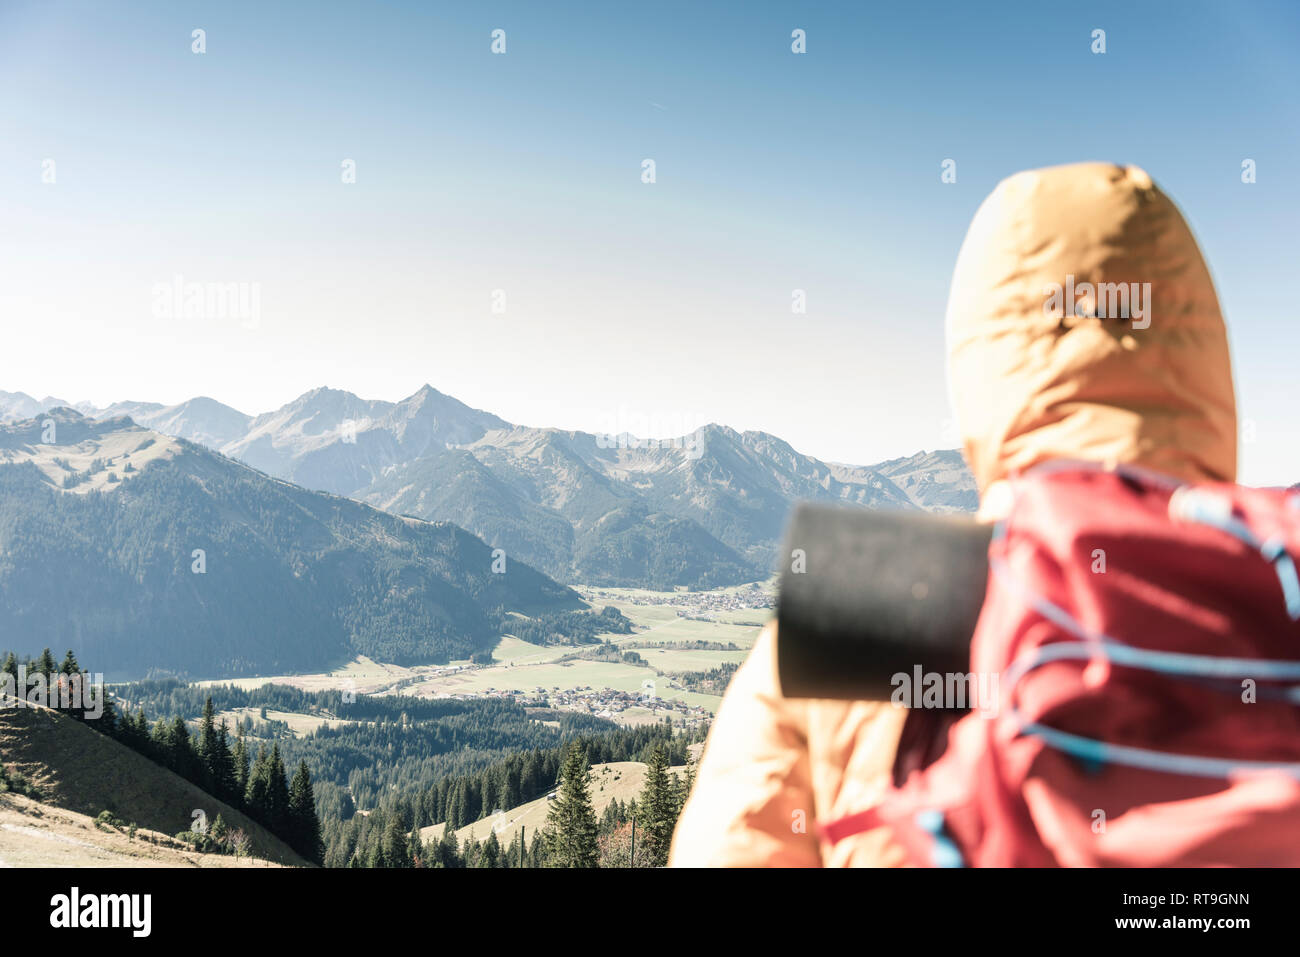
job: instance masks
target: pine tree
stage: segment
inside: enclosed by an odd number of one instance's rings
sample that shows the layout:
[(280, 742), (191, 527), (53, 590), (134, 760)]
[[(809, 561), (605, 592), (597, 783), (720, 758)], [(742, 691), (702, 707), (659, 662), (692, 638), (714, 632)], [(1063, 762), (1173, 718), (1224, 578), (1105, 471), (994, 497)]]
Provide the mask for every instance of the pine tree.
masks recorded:
[(170, 725), (161, 717), (150, 727), (149, 738), (149, 746), (151, 754), (157, 762), (170, 767)]
[(552, 866), (570, 868), (584, 868), (597, 866), (599, 851), (597, 840), (598, 826), (589, 795), (589, 772), (585, 752), (575, 743), (568, 748), (561, 774), (562, 778), (559, 793), (548, 811), (548, 827), (551, 831), (550, 852)]
[(638, 821), (643, 835), (644, 849), (653, 866), (666, 866), (673, 832), (678, 814), (678, 798), (675, 787), (668, 773), (668, 754), (663, 744), (656, 742), (651, 751), (645, 782), (638, 806)]
[(676, 776), (676, 782), (675, 797), (676, 801), (675, 812), (675, 819), (679, 818), (689, 798), (694, 785), (696, 773), (695, 765), (688, 751), (686, 759), (686, 770), (684, 775)]
[(231, 753), (228, 740), (228, 725), (224, 718), (214, 734), (207, 760), (208, 774), (213, 786), (213, 793), (224, 801), (237, 805), (242, 797), (242, 793), (237, 782), (234, 758)]
[(510, 844), (505, 850), (502, 863), (504, 867), (517, 867), (521, 865), (521, 860), (524, 853), (523, 840), (520, 832), (516, 832), (513, 837)]
[(461, 866), (461, 857), (458, 839), (454, 829), (448, 825), (444, 825), (443, 833), (437, 848), (436, 866), (447, 868), (456, 868)]
[(249, 765), (249, 755), (242, 725), (237, 728), (237, 740), (232, 754), (236, 791), (240, 803), (245, 803), (250, 776)]
[(35, 666), (34, 670), (45, 676), (47, 681), (57, 670), (54, 660), (49, 648), (47, 646), (43, 650)]
[(484, 868), (499, 868), (503, 866), (501, 862), (501, 848), (495, 830), (492, 830), (484, 843), (478, 857), (475, 867)]
[(96, 729), (109, 736), (117, 736), (120, 732), (116, 707), (113, 699), (102, 685), (97, 690), (89, 684), (89, 675), (82, 671), (81, 678), (85, 704), (79, 715), (85, 720), (86, 711), (100, 710), (99, 718), (94, 719)]
[(2, 667), (0, 665), (0, 670), (9, 675), (16, 683), (18, 676), (18, 663), (16, 657), (12, 651), (6, 654)]
[(148, 723), (141, 708), (133, 720), (129, 714), (123, 715), (121, 730), (123, 743), (142, 755), (149, 756), (151, 752)]
[(49, 703), (51, 707), (65, 712), (75, 719), (83, 720), (90, 704), (90, 689), (85, 686), (85, 682), (73, 652), (69, 648), (62, 663), (50, 678), (49, 693)]
[(462, 866), (465, 868), (477, 868), (481, 852), (481, 843), (474, 837), (472, 827), (470, 833), (462, 845)]
[(202, 786), (211, 793), (216, 793), (213, 759), (216, 748), (216, 729), (213, 703), (210, 694), (205, 701), (201, 717), (196, 753), (202, 768)]
[(411, 864), (407, 836), (403, 829), (400, 816), (395, 813), (389, 813), (388, 820), (382, 839), (383, 855), (386, 866), (390, 868), (409, 868)]
[(226, 825), (220, 813), (218, 813), (217, 817), (209, 829), (208, 836), (212, 841), (220, 847), (224, 853), (226, 850), (226, 843), (229, 837), (229, 829)]
[(201, 777), (199, 763), (193, 747), (190, 734), (184, 719), (181, 715), (177, 715), (168, 727), (166, 733), (166, 750), (169, 766), (181, 776), (198, 784)]
[[(301, 761), (290, 785), (288, 797), (289, 835), (290, 843), (305, 859), (320, 863), (323, 851), (311, 777), (305, 761)], [(414, 833), (418, 841), (418, 829)]]
[(413, 827), (408, 840), (408, 855), (413, 867), (422, 868), (428, 866), (425, 848), (421, 836), (418, 821)]
[(278, 743), (273, 745), (270, 763), (268, 786), (268, 804), (269, 816), (268, 823), (271, 830), (278, 835), (286, 834), (289, 822), (288, 805), (289, 807), (288, 781)]
[(250, 814), (256, 819), (265, 824), (269, 824), (270, 816), (270, 760), (263, 746), (259, 746), (257, 755), (248, 776), (245, 795), (245, 804)]

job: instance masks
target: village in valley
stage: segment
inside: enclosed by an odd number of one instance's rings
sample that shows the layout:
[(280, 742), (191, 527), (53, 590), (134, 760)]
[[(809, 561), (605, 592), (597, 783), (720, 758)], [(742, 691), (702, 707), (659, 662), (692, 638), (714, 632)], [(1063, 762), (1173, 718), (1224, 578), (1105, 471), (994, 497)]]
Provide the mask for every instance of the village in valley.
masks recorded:
[(769, 582), (708, 591), (656, 591), (578, 586), (574, 588), (594, 609), (613, 605), (635, 624), (632, 634), (604, 636), (600, 645), (530, 645), (508, 636), (499, 643), (490, 666), (454, 663), (400, 690), (419, 695), (508, 698), (531, 708), (576, 711), (630, 725), (671, 719), (674, 725), (690, 728), (712, 719), (731, 674), (744, 659), (771, 613), (775, 595)]

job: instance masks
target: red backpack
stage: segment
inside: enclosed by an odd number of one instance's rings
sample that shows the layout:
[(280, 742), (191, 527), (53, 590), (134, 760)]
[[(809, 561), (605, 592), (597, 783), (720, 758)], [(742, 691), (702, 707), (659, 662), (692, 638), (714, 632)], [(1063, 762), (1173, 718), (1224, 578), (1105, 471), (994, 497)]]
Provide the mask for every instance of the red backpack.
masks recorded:
[[(1141, 470), (1052, 465), (1012, 481), (1015, 506), (992, 536), (987, 594), (971, 646), (972, 673), (997, 691), (970, 712), (945, 723), (946, 740), (925, 740), (938, 712), (910, 712), (895, 771), (895, 784), (879, 806), (822, 827), (828, 841), (888, 825), (914, 865), (925, 866), (1109, 866), (1300, 865), (1300, 585), (1292, 555), (1300, 555), (1300, 493), (1216, 484), (1188, 485)], [(942, 753), (923, 768), (927, 748)]]

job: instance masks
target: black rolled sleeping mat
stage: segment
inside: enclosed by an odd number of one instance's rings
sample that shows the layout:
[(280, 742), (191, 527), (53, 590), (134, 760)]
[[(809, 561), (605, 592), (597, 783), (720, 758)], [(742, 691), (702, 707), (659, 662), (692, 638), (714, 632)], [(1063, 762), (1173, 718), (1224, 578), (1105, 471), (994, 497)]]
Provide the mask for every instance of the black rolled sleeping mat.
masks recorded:
[(984, 599), (988, 572), (987, 553), (992, 529), (967, 517), (804, 504), (795, 508), (782, 553), (778, 606), (777, 660), (782, 693), (789, 697), (888, 700), (894, 688), (893, 675), (913, 672), (969, 673), (969, 645)]

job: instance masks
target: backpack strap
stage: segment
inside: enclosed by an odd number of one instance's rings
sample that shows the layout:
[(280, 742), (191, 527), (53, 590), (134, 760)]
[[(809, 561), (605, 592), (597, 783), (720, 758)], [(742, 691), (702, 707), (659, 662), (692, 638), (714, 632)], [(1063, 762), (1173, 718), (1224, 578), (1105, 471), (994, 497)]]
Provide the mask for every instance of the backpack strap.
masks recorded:
[(818, 828), (823, 839), (832, 845), (851, 836), (881, 827), (889, 827), (911, 863), (927, 867), (965, 867), (964, 857), (948, 830), (943, 812), (936, 809), (924, 809), (898, 815), (883, 813), (881, 805), (830, 822)]
[(823, 840), (833, 845), (848, 837), (889, 825), (881, 816), (879, 807), (874, 807), (867, 810), (851, 814), (818, 826), (819, 833)]
[[(1028, 671), (1053, 661), (1105, 658), (1121, 665), (1179, 677), (1248, 677), (1277, 680), (1300, 680), (1300, 662), (1215, 657), (1172, 652), (1159, 652), (1135, 648), (1104, 637), (1099, 641), (1087, 643), (1060, 643), (1043, 646), (1014, 662), (1008, 672), (1008, 684), (1013, 688)], [(1114, 744), (1061, 731), (1040, 723), (1023, 720), (1013, 703), (1008, 714), (1019, 726), (1020, 733), (1038, 737), (1049, 746), (1070, 754), (1092, 765), (1111, 763), (1188, 776), (1229, 779), (1261, 773), (1282, 774), (1300, 780), (1300, 762), (1242, 761), (1164, 752)], [(1291, 688), (1291, 695), (1300, 699), (1300, 686)]]
[[(1225, 496), (1210, 490), (1189, 486), (1177, 489), (1170, 498), (1168, 509), (1171, 518), (1210, 526), (1229, 534), (1260, 553), (1274, 568), (1280, 583), (1288, 615), (1293, 620), (1300, 620), (1300, 578), (1294, 561), (1287, 550), (1285, 539), (1279, 534), (1262, 542), (1246, 523), (1234, 514), (1231, 501)], [(1292, 508), (1300, 507), (1300, 497), (1294, 496), (1288, 500)]]

